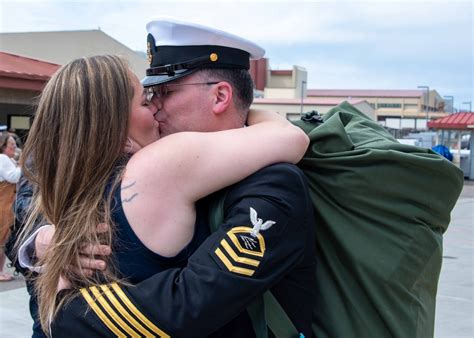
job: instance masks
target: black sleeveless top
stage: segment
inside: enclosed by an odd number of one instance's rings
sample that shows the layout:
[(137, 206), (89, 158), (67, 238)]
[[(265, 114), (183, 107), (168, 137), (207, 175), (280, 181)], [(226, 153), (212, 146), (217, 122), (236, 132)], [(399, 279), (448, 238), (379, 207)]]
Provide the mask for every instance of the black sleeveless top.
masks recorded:
[(146, 247), (135, 234), (126, 217), (122, 208), (121, 191), (120, 187), (115, 188), (112, 205), (112, 218), (116, 226), (115, 236), (112, 250), (116, 268), (118, 269), (119, 276), (126, 279), (133, 284), (139, 283), (157, 273), (170, 268), (181, 267), (185, 266), (188, 259), (200, 245), (210, 234), (207, 218), (207, 203), (204, 201), (199, 201), (196, 205), (196, 220), (193, 238), (187, 246), (174, 257), (164, 257), (155, 253)]

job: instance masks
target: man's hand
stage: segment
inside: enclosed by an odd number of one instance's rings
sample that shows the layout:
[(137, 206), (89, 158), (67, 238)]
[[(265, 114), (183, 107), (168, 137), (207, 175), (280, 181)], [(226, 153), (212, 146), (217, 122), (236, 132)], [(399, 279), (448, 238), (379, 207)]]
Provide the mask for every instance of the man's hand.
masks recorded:
[[(75, 273), (81, 274), (81, 273), (87, 276), (92, 276), (95, 271), (98, 270), (103, 271), (106, 267), (106, 262), (100, 259), (101, 256), (107, 256), (111, 254), (111, 248), (106, 245), (94, 245), (86, 243), (81, 247), (80, 253), (79, 266), (73, 266), (72, 268)], [(108, 232), (108, 224), (102, 223), (97, 226), (97, 234)]]
[[(75, 273), (80, 275), (83, 274), (91, 277), (95, 270), (103, 270), (107, 267), (105, 261), (100, 259), (101, 256), (107, 256), (111, 254), (111, 248), (106, 245), (95, 245), (84, 243), (81, 248), (78, 266), (71, 266), (70, 269)], [(55, 231), (54, 225), (48, 225), (41, 228), (35, 240), (36, 257), (40, 258), (44, 257), (46, 251), (54, 235)], [(103, 223), (102, 223), (97, 226), (97, 233), (99, 234), (108, 231), (108, 225)]]
[(62, 290), (71, 288), (71, 285), (69, 281), (65, 278), (61, 276), (60, 275), (59, 281), (57, 287), (57, 292), (61, 291)]
[(44, 226), (39, 230), (39, 231), (35, 239), (35, 256), (39, 259), (43, 258), (55, 233), (55, 229), (54, 225), (49, 224)]

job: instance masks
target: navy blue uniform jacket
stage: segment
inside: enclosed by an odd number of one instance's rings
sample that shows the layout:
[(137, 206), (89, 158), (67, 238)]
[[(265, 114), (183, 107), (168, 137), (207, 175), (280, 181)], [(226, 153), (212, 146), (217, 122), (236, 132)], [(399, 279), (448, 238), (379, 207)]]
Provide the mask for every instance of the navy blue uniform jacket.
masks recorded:
[[(53, 338), (68, 337), (79, 335), (85, 337), (154, 337), (254, 337), (249, 317), (244, 309), (256, 297), (270, 288), (299, 331), (311, 337), (311, 318), (315, 295), (315, 249), (313, 212), (304, 175), (296, 166), (288, 164), (278, 164), (263, 169), (228, 189), (224, 206), (224, 223), (193, 253), (185, 267), (166, 270), (134, 286), (126, 286), (114, 283), (82, 289), (80, 295), (61, 309), (51, 326)], [(251, 208), (255, 211), (252, 223)]]

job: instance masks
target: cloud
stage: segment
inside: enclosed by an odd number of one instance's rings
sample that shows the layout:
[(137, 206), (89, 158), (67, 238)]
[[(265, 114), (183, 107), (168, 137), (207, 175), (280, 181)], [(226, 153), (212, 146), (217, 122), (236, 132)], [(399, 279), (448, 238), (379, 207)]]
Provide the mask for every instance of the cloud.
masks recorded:
[(308, 70), (309, 86), (316, 88), (414, 88), (421, 84), (448, 91), (440, 95), (455, 95), (457, 102), (473, 100), (473, 6), (471, 0), (406, 0), (386, 1), (380, 0), (352, 1), (346, 0), (322, 1), (265, 1), (261, 0), (171, 1), (148, 0), (136, 1), (40, 1), (10, 1), (0, 0), (0, 31), (32, 31), (55, 30), (95, 29), (99, 27), (106, 33), (134, 50), (145, 50), (145, 24), (152, 16), (163, 15), (174, 16), (206, 25), (214, 26), (239, 35), (259, 43), (266, 49), (273, 69), (288, 69), (295, 65), (303, 66)]

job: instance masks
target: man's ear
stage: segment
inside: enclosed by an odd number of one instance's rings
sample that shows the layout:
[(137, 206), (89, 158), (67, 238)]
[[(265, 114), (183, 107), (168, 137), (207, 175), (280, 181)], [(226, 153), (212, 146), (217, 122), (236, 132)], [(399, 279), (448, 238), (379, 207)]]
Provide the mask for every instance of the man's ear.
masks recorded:
[(215, 86), (213, 93), (214, 95), (213, 100), (213, 111), (216, 115), (226, 111), (232, 103), (233, 93), (233, 88), (228, 82), (222, 81), (217, 84), (213, 86)]

